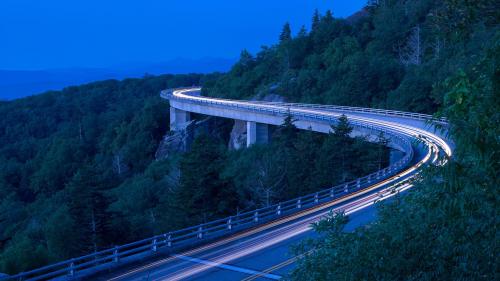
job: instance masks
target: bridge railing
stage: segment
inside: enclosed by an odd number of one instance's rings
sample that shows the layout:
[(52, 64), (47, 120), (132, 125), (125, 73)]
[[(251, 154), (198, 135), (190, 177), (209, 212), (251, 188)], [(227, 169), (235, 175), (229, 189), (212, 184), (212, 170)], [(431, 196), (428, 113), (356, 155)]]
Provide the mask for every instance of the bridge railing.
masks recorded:
[[(360, 178), (334, 186), (303, 196), (224, 218), (166, 233), (94, 253), (43, 267), (41, 268), (7, 277), (1, 277), (0, 280), (47, 280), (51, 279), (64, 280), (69, 280), (91, 275), (103, 270), (112, 268), (160, 253), (169, 253), (178, 251), (247, 229), (284, 216), (294, 214), (309, 208), (347, 196), (364, 189), (374, 184), (392, 177), (407, 167), (413, 159), (414, 151), (411, 143), (408, 137), (396, 133), (383, 127), (370, 124), (359, 123), (355, 125), (379, 132), (381, 131), (390, 136), (391, 141), (403, 149), (406, 153), (400, 160), (385, 168)], [(318, 118), (334, 122), (336, 118), (319, 115), (309, 114), (304, 118)], [(272, 112), (282, 114), (288, 114), (288, 111)]]
[[(352, 112), (367, 113), (383, 115), (388, 116), (401, 117), (433, 122), (442, 123), (447, 123), (448, 121), (445, 117), (437, 118), (433, 116), (428, 114), (416, 113), (394, 110), (380, 109), (349, 106), (327, 105), (315, 104), (293, 103), (258, 101), (242, 100), (237, 103), (257, 104), (262, 105), (269, 105), (271, 106), (276, 105), (288, 107), (298, 107), (315, 109), (322, 110)], [(189, 88), (182, 88), (172, 89), (166, 90), (161, 92), (161, 96), (167, 99), (176, 99), (178, 98), (171, 93), (176, 90), (188, 90), (193, 88), (191, 87)], [(212, 100), (216, 100), (224, 102), (234, 102), (234, 100), (219, 98), (209, 98)]]

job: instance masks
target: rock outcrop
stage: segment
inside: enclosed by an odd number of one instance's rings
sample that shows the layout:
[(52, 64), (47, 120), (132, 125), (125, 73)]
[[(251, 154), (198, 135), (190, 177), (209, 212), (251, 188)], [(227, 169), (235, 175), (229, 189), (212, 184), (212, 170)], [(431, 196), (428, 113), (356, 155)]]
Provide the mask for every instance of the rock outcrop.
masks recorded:
[(229, 140), (228, 147), (231, 150), (235, 150), (246, 147), (247, 136), (246, 129), (246, 123), (245, 121), (235, 120), (234, 123), (233, 127), (231, 131)]
[(189, 145), (193, 137), (193, 133), (196, 126), (196, 121), (190, 121), (181, 128), (175, 131), (168, 131), (160, 143), (156, 151), (155, 156), (155, 160), (162, 160), (166, 159), (173, 153), (185, 152), (189, 150)]
[(198, 136), (202, 134), (210, 135), (222, 139), (228, 139), (223, 135), (227, 136), (229, 129), (228, 122), (230, 121), (221, 118), (211, 117), (207, 117), (201, 120), (192, 120), (186, 123), (175, 131), (168, 131), (160, 143), (155, 154), (155, 159), (160, 160), (167, 159), (172, 154), (180, 153), (188, 151), (193, 140)]

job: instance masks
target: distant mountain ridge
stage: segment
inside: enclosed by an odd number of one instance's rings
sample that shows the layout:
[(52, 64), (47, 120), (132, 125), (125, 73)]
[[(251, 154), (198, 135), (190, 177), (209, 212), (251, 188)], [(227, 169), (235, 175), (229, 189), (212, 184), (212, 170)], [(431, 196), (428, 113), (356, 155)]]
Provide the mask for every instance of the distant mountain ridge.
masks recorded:
[(166, 62), (158, 63), (133, 63), (114, 66), (107, 68), (72, 68), (37, 70), (0, 70), (0, 100), (11, 100), (41, 93), (52, 90), (62, 90), (64, 87), (101, 80), (112, 79), (119, 79), (141, 77), (147, 74), (157, 75), (162, 74), (210, 73), (213, 72), (225, 72), (233, 65), (236, 59), (216, 58), (188, 59), (178, 58)]

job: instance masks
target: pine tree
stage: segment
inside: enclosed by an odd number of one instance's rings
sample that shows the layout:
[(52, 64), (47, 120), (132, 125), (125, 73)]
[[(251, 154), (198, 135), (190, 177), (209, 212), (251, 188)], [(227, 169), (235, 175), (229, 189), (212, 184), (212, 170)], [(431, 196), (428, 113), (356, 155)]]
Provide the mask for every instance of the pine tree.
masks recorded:
[(321, 19), (325, 22), (329, 24), (333, 22), (334, 18), (333, 17), (333, 12), (332, 14), (331, 10), (327, 10), (324, 17)]
[(311, 192), (318, 188), (323, 188), (326, 186), (318, 186), (317, 181), (314, 177), (316, 173), (315, 170), (315, 165), (304, 165), (304, 163), (310, 163), (312, 164), (316, 162), (318, 158), (319, 147), (321, 147), (322, 140), (324, 136), (309, 129), (309, 130), (300, 132), (294, 144), (295, 149), (292, 159), (292, 164), (289, 168), (288, 178), (289, 186), (288, 194), (292, 197), (302, 196)]
[(314, 12), (312, 20), (312, 25), (311, 29), (313, 33), (315, 31), (318, 29), (320, 23), (321, 17), (318, 10), (316, 9)]
[(303, 38), (307, 36), (307, 30), (305, 26), (303, 24), (297, 35), (298, 38)]
[(254, 59), (252, 55), (249, 51), (245, 49), (243, 50), (242, 50), (240, 54), (240, 58), (239, 62), (242, 66), (246, 67), (250, 66)]
[(350, 125), (348, 119), (346, 115), (342, 114), (338, 119), (338, 120), (337, 124), (332, 126), (332, 130), (333, 130), (335, 136), (344, 138), (348, 138), (353, 129)]
[(352, 132), (352, 128), (350, 125), (346, 116), (343, 115), (338, 118), (337, 124), (331, 126), (331, 131), (322, 146), (315, 169), (318, 174), (317, 178), (319, 183), (324, 186), (333, 186), (340, 183), (345, 182), (351, 177), (351, 167), (353, 163), (349, 160), (352, 153), (354, 140), (348, 135)]
[(287, 21), (283, 27), (282, 31), (279, 38), (280, 42), (281, 43), (288, 42), (292, 39), (291, 32), (290, 24)]
[(285, 149), (289, 149), (293, 147), (293, 144), (297, 137), (298, 131), (297, 127), (294, 125), (294, 121), (293, 117), (289, 112), (286, 117), (284, 119), (282, 124), (278, 129), (276, 133), (277, 135), (277, 143), (278, 143)]
[(111, 217), (107, 210), (109, 205), (108, 201), (104, 194), (103, 185), (100, 181), (95, 167), (88, 165), (79, 170), (67, 186), (69, 192), (68, 205), (69, 213), (74, 220), (78, 222), (80, 228), (79, 232), (83, 234), (83, 241), (79, 242), (83, 253), (93, 252), (97, 251), (103, 247), (107, 246), (107, 242), (110, 238), (110, 233), (109, 224)]
[[(220, 172), (225, 158), (225, 149), (221, 142), (208, 135), (203, 134), (196, 138), (192, 145), (191, 150), (183, 156), (180, 162), (180, 185), (177, 191), (176, 198), (176, 203), (184, 218), (191, 218), (191, 223), (198, 223), (206, 221), (228, 210), (221, 210), (217, 204), (227, 201), (227, 198), (221, 198), (224, 193), (225, 185), (220, 176)], [(234, 208), (226, 207), (232, 211)], [(232, 205), (229, 202), (227, 206)]]

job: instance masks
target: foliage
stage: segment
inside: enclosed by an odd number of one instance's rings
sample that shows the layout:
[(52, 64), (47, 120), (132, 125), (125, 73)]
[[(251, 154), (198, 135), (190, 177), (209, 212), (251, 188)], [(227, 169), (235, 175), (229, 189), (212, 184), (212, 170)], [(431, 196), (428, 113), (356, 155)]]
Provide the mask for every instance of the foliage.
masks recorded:
[(303, 28), (294, 36), (290, 34), (291, 26), (285, 23), (278, 45), (264, 47), (254, 56), (246, 52), (228, 74), (203, 89), (207, 95), (237, 98), (246, 98), (274, 93), (293, 101), (386, 108), (434, 114), (443, 102), (444, 90), (429, 94), (435, 84), (442, 81), (460, 67), (466, 69), (473, 66), (479, 43), (491, 36), (491, 29), (476, 28), (476, 32), (468, 32), (466, 37), (474, 40), (460, 40), (453, 32), (472, 28), (469, 23), (482, 18), (487, 27), (494, 26), (498, 19), (498, 8), (492, 0), (472, 1), (447, 0), (443, 1), (426, 0), (422, 1), (381, 0), (366, 8), (355, 18), (335, 19), (330, 11), (321, 16), (316, 10), (313, 16), (312, 29), (308, 32)]
[(275, 132), (269, 145), (257, 145), (238, 151), (227, 151), (223, 134), (212, 133), (198, 137), (189, 152), (160, 161), (154, 161), (154, 153), (168, 126), (168, 104), (157, 95), (163, 89), (197, 84), (204, 85), (204, 94), (229, 98), (247, 98), (269, 94), (278, 94), (292, 101), (389, 108), (438, 114), (448, 117), (451, 123), (450, 131), (456, 143), (455, 155), (446, 167), (428, 170), (424, 180), (407, 196), (380, 207), (380, 219), (369, 227), (350, 233), (341, 232), (347, 218), (339, 214), (317, 226), (324, 236), (310, 245), (316, 249), (301, 261), (291, 277), (298, 280), (449, 280), (494, 279), (498, 268), (498, 166), (499, 83), (498, 11), (493, 0), (449, 0), (436, 1), (374, 0), (357, 18), (336, 19), (331, 12), (313, 15), (311, 31), (301, 28), (295, 35), (286, 23), (276, 45), (264, 47), (255, 55), (243, 50), (239, 60), (227, 74), (162, 76), (92, 83), (10, 102), (0, 102), (0, 267), (0, 271), (13, 273), (193, 224), (252, 208), (261, 207), (346, 181), (376, 170), (388, 164), (387, 149), (382, 146), (387, 140), (381, 135), (379, 144), (368, 144), (363, 138), (349, 138), (351, 127), (343, 116), (327, 135), (297, 130), (290, 115)]
[[(500, 192), (498, 188), (500, 182), (499, 171), (500, 99), (500, 51), (498, 25), (498, 14), (495, 19), (491, 14), (498, 13), (498, 9), (491, 9), (492, 1), (458, 1), (450, 0), (434, 5), (433, 9), (445, 22), (435, 21), (442, 30), (447, 30), (446, 40), (455, 42), (445, 52), (463, 54), (471, 51), (468, 47), (482, 41), (479, 48), (473, 51), (477, 62), (438, 80), (432, 88), (421, 88), (431, 83), (418, 83), (410, 88), (418, 91), (417, 95), (426, 98), (436, 94), (443, 97), (438, 115), (447, 117), (450, 123), (449, 132), (455, 143), (454, 155), (444, 167), (429, 168), (423, 176), (423, 181), (418, 183), (406, 197), (399, 196), (392, 202), (379, 205), (379, 218), (373, 224), (349, 233), (342, 231), (347, 219), (344, 215), (334, 215), (317, 225), (316, 229), (321, 232), (321, 238), (304, 245), (309, 254), (301, 260), (291, 276), (292, 280), (487, 280), (498, 279), (499, 263), (498, 226)], [(379, 3), (392, 3), (403, 6), (406, 1), (378, 1), (374, 14), (392, 8)], [(451, 62), (467, 66), (470, 62), (464, 56), (461, 61)], [(485, 32), (491, 34), (489, 39), (482, 37)], [(445, 65), (454, 57), (447, 57)]]
[[(60, 92), (52, 92), (0, 104), (0, 209), (0, 272), (17, 272), (62, 259), (70, 258), (148, 235), (170, 226), (162, 220), (142, 233), (138, 221), (147, 221), (150, 217), (148, 210), (161, 208), (165, 203), (158, 198), (164, 197), (172, 183), (163, 181), (156, 170), (162, 164), (153, 162), (156, 147), (168, 128), (168, 103), (159, 97), (159, 92), (167, 88), (199, 84), (210, 78), (199, 75), (167, 75), (120, 81), (109, 80), (65, 89)], [(130, 195), (138, 195), (131, 204), (126, 204)], [(133, 206), (142, 210), (134, 215), (130, 214)], [(151, 196), (146, 198), (148, 187), (160, 187), (156, 190), (149, 189)], [(130, 229), (137, 229), (127, 234)], [(136, 200), (145, 197), (143, 201)]]
[[(343, 115), (339, 120), (338, 124), (332, 127), (332, 133), (326, 136), (309, 130), (300, 132), (295, 126), (293, 118), (289, 116), (284, 119), (283, 124), (274, 132), (272, 142), (268, 145), (255, 145), (247, 149), (230, 153), (222, 174), (224, 179), (232, 186), (236, 195), (238, 207), (247, 209), (263, 207), (320, 190), (375, 171), (380, 165), (384, 166), (388, 165), (388, 152), (386, 147), (366, 142), (363, 138), (358, 137), (353, 139), (348, 136), (352, 129), (347, 119)], [(322, 160), (324, 156), (328, 161)], [(377, 154), (379, 150), (381, 154)]]
[[(169, 105), (159, 97), (159, 92), (166, 88), (210, 82), (213, 77), (196, 75), (186, 76), (164, 76), (120, 81), (104, 81), (5, 103), (1, 105), (0, 163), (0, 271), (12, 273), (108, 248), (113, 246), (233, 214), (239, 211), (265, 206), (326, 187), (312, 178), (315, 168), (329, 170), (338, 163), (333, 161), (316, 166), (312, 164), (318, 156), (326, 137), (312, 132), (299, 132), (290, 116), (276, 131), (270, 145), (256, 145), (243, 151), (230, 151), (226, 148), (227, 134), (225, 127), (196, 138), (189, 152), (182, 155), (171, 155), (168, 160), (154, 161), (154, 155), (160, 141), (167, 131)], [(371, 156), (366, 159), (367, 167), (358, 162), (348, 172), (354, 177), (377, 168), (372, 162), (381, 161), (387, 164), (387, 153), (382, 158), (369, 154), (370, 150), (379, 151), (374, 144), (364, 147), (353, 147), (348, 152)], [(312, 163), (303, 169), (304, 160)], [(348, 121), (343, 119), (343, 125), (348, 128)], [(328, 184), (339, 183), (337, 178)]]

